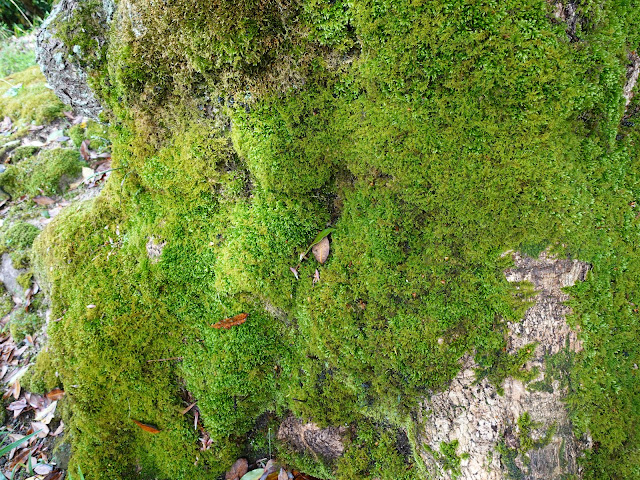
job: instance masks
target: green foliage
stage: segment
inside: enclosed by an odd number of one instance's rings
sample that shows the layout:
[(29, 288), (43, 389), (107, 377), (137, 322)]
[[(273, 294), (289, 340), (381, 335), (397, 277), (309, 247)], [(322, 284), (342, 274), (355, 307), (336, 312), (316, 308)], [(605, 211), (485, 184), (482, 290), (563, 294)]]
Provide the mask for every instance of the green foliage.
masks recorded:
[(498, 394), (503, 395), (503, 391), (502, 384), (506, 378), (510, 377), (518, 379), (526, 383), (537, 377), (539, 373), (537, 369), (525, 370), (525, 363), (533, 357), (537, 344), (533, 343), (520, 348), (516, 353), (512, 354), (507, 353), (505, 348), (495, 350), (491, 350), (476, 357), (479, 366), (476, 370), (476, 383), (486, 377), (496, 386)]
[(12, 29), (14, 25), (19, 26), (26, 26), (33, 27), (35, 23), (44, 18), (51, 7), (53, 0), (23, 0), (19, 1), (5, 0), (0, 0), (0, 24)]

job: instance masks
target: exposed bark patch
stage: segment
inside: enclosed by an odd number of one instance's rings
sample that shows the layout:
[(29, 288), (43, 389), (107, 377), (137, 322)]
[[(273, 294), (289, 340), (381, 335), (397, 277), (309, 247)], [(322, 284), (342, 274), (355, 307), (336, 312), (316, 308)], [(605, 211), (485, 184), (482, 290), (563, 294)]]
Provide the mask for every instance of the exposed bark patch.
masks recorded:
[(146, 245), (146, 249), (148, 258), (154, 263), (158, 262), (164, 248), (166, 244), (166, 241), (158, 241), (155, 237), (151, 236), (148, 241)]
[(634, 89), (638, 80), (640, 73), (640, 56), (634, 51), (629, 54), (629, 63), (627, 67), (627, 80), (623, 90), (623, 95), (626, 101), (625, 107), (628, 107), (634, 95)]
[(298, 451), (303, 451), (317, 457), (321, 457), (331, 460), (338, 458), (344, 453), (344, 447), (343, 438), (346, 433), (345, 427), (333, 427), (321, 428), (312, 422), (305, 423), (301, 420), (293, 416), (289, 416), (281, 423), (278, 433), (278, 439), (287, 443)]
[[(418, 423), (424, 425), (418, 433), (418, 450), (432, 471), (434, 477), (440, 479), (453, 479), (454, 473), (441, 469), (432, 451), (438, 452), (441, 442), (459, 441), (458, 455), (468, 454), (468, 458), (461, 458), (459, 479), (468, 480), (502, 480), (515, 472), (525, 480), (550, 480), (580, 473), (576, 460), (583, 449), (589, 446), (589, 440), (575, 438), (563, 401), (567, 391), (555, 378), (547, 378), (546, 357), (568, 349), (575, 352), (582, 348), (576, 334), (567, 324), (565, 318), (571, 310), (563, 304), (569, 297), (562, 289), (585, 279), (590, 265), (574, 260), (552, 258), (543, 252), (537, 260), (515, 253), (515, 267), (505, 272), (507, 280), (513, 282), (530, 281), (538, 292), (535, 303), (526, 313), (522, 322), (509, 325), (509, 340), (512, 353), (527, 344), (537, 342), (535, 353), (527, 367), (540, 369), (539, 381), (546, 380), (548, 389), (531, 389), (518, 380), (509, 378), (504, 383), (504, 395), (498, 395), (496, 388), (485, 379), (476, 384), (474, 368), (478, 366), (470, 356), (466, 358), (462, 369), (447, 391), (434, 395), (423, 403)], [(519, 455), (508, 463), (495, 448), (501, 443), (508, 448), (517, 451), (521, 446), (517, 422), (526, 411), (537, 426), (532, 429), (531, 437), (534, 442), (541, 442), (547, 432), (553, 432), (546, 445), (535, 448), (526, 453), (529, 465), (523, 463), (523, 455)]]

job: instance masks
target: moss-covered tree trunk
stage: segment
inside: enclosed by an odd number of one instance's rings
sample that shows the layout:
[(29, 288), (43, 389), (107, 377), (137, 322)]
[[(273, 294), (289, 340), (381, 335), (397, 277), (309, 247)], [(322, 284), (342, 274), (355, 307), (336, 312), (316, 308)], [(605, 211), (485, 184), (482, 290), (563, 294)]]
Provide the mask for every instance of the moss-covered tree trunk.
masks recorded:
[[(53, 308), (49, 350), (39, 357), (38, 366), (49, 388), (61, 384), (68, 393), (66, 420), (76, 462), (89, 478), (216, 478), (240, 456), (263, 457), (279, 421), (290, 412), (321, 425), (351, 426), (345, 454), (333, 463), (278, 445), (278, 457), (323, 478), (423, 478), (431, 468), (421, 463), (415, 437), (405, 434), (424, 398), (447, 388), (466, 358), (475, 357), (478, 377), (486, 376), (499, 387), (506, 378), (537, 379), (522, 368), (533, 349), (509, 353), (507, 322), (518, 323), (529, 305), (525, 287), (508, 283), (503, 272), (514, 263), (508, 251), (580, 260), (592, 265), (588, 279), (572, 289), (573, 327), (579, 329), (584, 348), (569, 371), (569, 403), (576, 436), (589, 432), (595, 444), (582, 464), (584, 478), (631, 478), (638, 473), (640, 410), (638, 327), (638, 160), (637, 100), (625, 107), (630, 53), (639, 47), (638, 7), (622, 2), (552, 5), (544, 0), (472, 1), (170, 1), (69, 2), (68, 9), (46, 27), (62, 46), (52, 59), (85, 79), (103, 106), (102, 118), (111, 125), (114, 172), (100, 198), (59, 216), (36, 242), (38, 267), (51, 285)], [(466, 455), (448, 443), (432, 458), (453, 475)], [(329, 228), (330, 255), (322, 264), (308, 251), (319, 233)], [(507, 479), (512, 455), (505, 449), (494, 452)], [(226, 330), (212, 325), (245, 313), (247, 320)], [(141, 429), (134, 421), (155, 425), (159, 434)]]

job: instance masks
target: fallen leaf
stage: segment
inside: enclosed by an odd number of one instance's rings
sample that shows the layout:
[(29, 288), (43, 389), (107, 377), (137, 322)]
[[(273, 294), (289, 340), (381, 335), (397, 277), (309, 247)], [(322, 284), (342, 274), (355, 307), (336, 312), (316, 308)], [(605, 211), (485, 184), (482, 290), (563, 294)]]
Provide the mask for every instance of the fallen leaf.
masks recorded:
[(33, 469), (36, 474), (41, 475), (45, 475), (53, 471), (53, 466), (48, 464), (37, 464)]
[(10, 130), (12, 126), (12, 121), (9, 116), (5, 116), (2, 122), (0, 122), (0, 132), (4, 132)]
[(7, 410), (12, 411), (13, 411), (14, 417), (15, 418), (17, 418), (28, 405), (26, 399), (22, 398), (18, 400), (13, 402), (7, 406)]
[(57, 405), (57, 401), (55, 401), (43, 409), (38, 411), (33, 419), (37, 422), (41, 422), (47, 425), (50, 423), (54, 416)]
[(244, 458), (240, 458), (234, 463), (230, 469), (226, 472), (225, 476), (225, 480), (238, 480), (245, 475), (248, 471), (248, 461)]
[(156, 434), (160, 432), (162, 430), (160, 430), (154, 425), (140, 422), (136, 420), (132, 421), (137, 424), (141, 429), (150, 433)]
[(61, 434), (64, 430), (64, 424), (61, 420), (60, 424), (53, 433), (50, 434), (50, 435), (55, 437)]
[(183, 415), (190, 411), (196, 404), (196, 402), (194, 402), (182, 411), (181, 410), (181, 415)]
[(231, 327), (239, 325), (245, 322), (248, 316), (248, 313), (242, 313), (233, 317), (225, 319), (221, 321), (211, 325), (214, 328), (219, 329), (221, 328), (226, 329), (230, 329)]
[(17, 399), (19, 398), (21, 390), (19, 379), (14, 382), (12, 389), (14, 398)]
[(67, 111), (63, 112), (64, 116), (68, 119), (73, 122), (75, 119), (76, 118), (71, 111)]
[(31, 433), (38, 431), (40, 432), (36, 435), (39, 438), (44, 438), (48, 435), (50, 431), (46, 423), (41, 422), (32, 422), (31, 425)]
[(288, 480), (289, 478), (288, 474), (287, 473), (284, 469), (281, 468), (279, 473), (278, 475), (278, 479), (276, 480)]
[(60, 480), (62, 479), (63, 471), (59, 470), (54, 470), (41, 480)]
[(320, 264), (324, 264), (327, 259), (329, 255), (330, 249), (330, 243), (328, 237), (325, 237), (317, 243), (312, 247), (312, 252), (315, 258)]
[(316, 269), (314, 275), (312, 284), (314, 285), (320, 281), (320, 275), (318, 269)]
[(29, 128), (30, 133), (31, 132), (33, 132), (42, 130), (44, 127), (44, 125), (34, 125)]
[(297, 281), (299, 278), (299, 276), (296, 268), (292, 267), (290, 267), (290, 271), (292, 272), (296, 279)]
[(69, 187), (70, 190), (74, 190), (84, 183), (84, 180), (79, 180), (81, 181), (75, 182), (70, 184)]
[(18, 84), (10, 87), (2, 96), (5, 98), (14, 97), (18, 95), (18, 93), (22, 87), (22, 84)]
[(49, 400), (54, 401), (60, 400), (65, 394), (65, 393), (62, 389), (58, 388), (55, 388), (45, 395)]
[(96, 305), (94, 304), (90, 304), (85, 307), (88, 309), (92, 309), (96, 308)]
[(80, 153), (83, 159), (87, 162), (90, 160), (89, 146), (90, 140), (86, 139), (82, 141), (80, 148)]
[(259, 480), (262, 475), (264, 471), (264, 469), (256, 469), (246, 473), (242, 478), (241, 476), (241, 480)]
[(25, 465), (31, 453), (31, 448), (25, 448), (16, 453), (16, 454), (10, 462), (8, 462), (9, 469), (12, 470), (18, 465), (21, 464)]
[(38, 195), (38, 196), (33, 197), (33, 200), (36, 204), (44, 206), (45, 205), (51, 205), (55, 203), (55, 200), (47, 196)]
[(57, 142), (61, 141), (60, 139), (64, 137), (64, 131), (61, 129), (57, 130), (55, 130), (51, 132), (48, 136), (46, 140), (46, 143)]
[(87, 167), (82, 167), (82, 176), (85, 181), (91, 177), (95, 174), (95, 170), (91, 168)]

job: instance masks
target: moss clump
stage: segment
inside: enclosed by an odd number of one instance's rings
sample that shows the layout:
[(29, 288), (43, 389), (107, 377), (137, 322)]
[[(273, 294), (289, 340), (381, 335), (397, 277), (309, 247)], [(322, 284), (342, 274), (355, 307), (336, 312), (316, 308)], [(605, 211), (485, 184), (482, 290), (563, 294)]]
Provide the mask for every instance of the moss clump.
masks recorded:
[(12, 151), (9, 158), (14, 165), (19, 162), (32, 157), (37, 154), (41, 147), (31, 146), (19, 146)]
[(69, 184), (81, 174), (82, 168), (86, 163), (82, 160), (78, 151), (74, 149), (57, 148), (42, 151), (36, 156), (15, 165), (9, 165), (5, 171), (0, 175), (0, 185), (9, 193), (14, 196), (19, 196), (24, 194), (33, 195), (59, 195), (65, 192)]
[(69, 183), (80, 175), (85, 164), (75, 149), (57, 149), (45, 150), (39, 154), (36, 161), (25, 167), (24, 174), (28, 179), (25, 183), (26, 190), (29, 194), (34, 195), (41, 192), (45, 194), (63, 194)]
[(23, 221), (18, 221), (10, 226), (2, 235), (2, 240), (5, 247), (10, 251), (17, 250), (25, 250), (30, 248), (34, 240), (41, 231), (35, 226)]
[[(9, 116), (15, 124), (26, 124), (32, 122), (40, 124), (62, 117), (65, 106), (46, 85), (46, 80), (37, 65), (22, 72), (13, 74), (5, 79), (9, 84), (3, 82), (0, 86), (0, 117)], [(12, 85), (16, 86), (21, 85), (14, 96), (5, 95)]]
[(109, 144), (107, 127), (104, 125), (94, 121), (90, 120), (88, 122), (72, 126), (67, 132), (73, 143), (76, 147), (80, 147), (84, 140), (89, 140), (88, 149), (100, 152), (106, 148)]
[(33, 279), (33, 273), (34, 272), (28, 271), (19, 275), (17, 279), (18, 284), (25, 290), (31, 287)]
[(22, 309), (17, 309), (12, 314), (9, 321), (9, 330), (13, 339), (17, 343), (21, 342), (25, 337), (27, 335), (32, 335), (41, 328), (44, 323), (44, 319), (38, 315), (33, 313), (27, 313)]
[(347, 447), (344, 456), (338, 459), (336, 467), (336, 479), (341, 480), (356, 479), (372, 479), (393, 480), (397, 479), (406, 480), (416, 480), (423, 477), (414, 464), (411, 451), (401, 451), (409, 446), (403, 445), (402, 434), (394, 429), (377, 427), (370, 423), (363, 423), (358, 426), (356, 435), (352, 438)]

